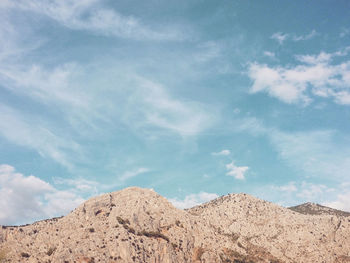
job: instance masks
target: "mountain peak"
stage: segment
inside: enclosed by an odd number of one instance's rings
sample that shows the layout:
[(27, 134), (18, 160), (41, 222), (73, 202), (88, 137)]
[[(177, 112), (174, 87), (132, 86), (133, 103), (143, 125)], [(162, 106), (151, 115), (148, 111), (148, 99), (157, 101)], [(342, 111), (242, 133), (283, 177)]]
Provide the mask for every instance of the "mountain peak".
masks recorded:
[[(316, 217), (309, 215), (302, 215), (272, 203), (264, 201), (246, 194), (229, 194), (202, 205), (186, 210), (177, 209), (163, 197), (152, 190), (135, 187), (130, 187), (123, 190), (91, 198), (65, 217), (41, 221), (30, 225), (14, 227), (0, 227), (0, 259), (4, 262), (104, 262), (141, 262), (255, 262), (350, 262), (350, 220), (346, 220), (341, 216), (332, 217), (321, 215)], [(315, 204), (304, 204), (303, 207), (315, 206)]]

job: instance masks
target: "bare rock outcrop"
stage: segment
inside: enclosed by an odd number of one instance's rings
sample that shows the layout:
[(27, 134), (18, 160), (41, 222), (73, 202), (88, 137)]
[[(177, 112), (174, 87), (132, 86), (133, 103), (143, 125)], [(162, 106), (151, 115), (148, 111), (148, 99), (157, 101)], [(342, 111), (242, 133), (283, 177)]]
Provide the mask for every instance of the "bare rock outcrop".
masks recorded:
[(13, 227), (0, 227), (0, 262), (60, 262), (64, 263), (127, 262), (204, 262), (208, 263), (223, 262), (229, 263), (256, 262), (350, 262), (350, 217), (339, 215), (305, 215), (244, 194), (232, 194), (218, 198), (208, 203), (186, 210), (177, 209), (164, 198), (151, 190), (132, 187), (116, 192), (102, 195), (91, 199), (81, 205), (65, 217), (41, 221), (30, 225)]

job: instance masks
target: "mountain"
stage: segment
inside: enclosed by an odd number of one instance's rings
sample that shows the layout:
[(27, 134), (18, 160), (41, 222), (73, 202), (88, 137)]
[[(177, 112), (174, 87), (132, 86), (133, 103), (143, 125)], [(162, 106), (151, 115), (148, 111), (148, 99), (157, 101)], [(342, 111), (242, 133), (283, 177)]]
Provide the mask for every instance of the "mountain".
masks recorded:
[(116, 192), (102, 195), (88, 200), (65, 217), (46, 220), (23, 226), (1, 226), (0, 231), (0, 262), (59, 262), (68, 263), (121, 262), (152, 262), (156, 263), (179, 262), (233, 263), (270, 262), (350, 262), (350, 218), (340, 215), (305, 215), (253, 197), (245, 194), (229, 194), (202, 205), (185, 210), (177, 209), (163, 197), (151, 190), (132, 187)]
[(293, 211), (308, 215), (327, 215), (346, 216), (350, 216), (350, 214), (349, 212), (345, 212), (340, 210), (334, 209), (328, 207), (313, 203), (308, 202), (297, 206), (289, 207), (289, 209), (293, 210)]

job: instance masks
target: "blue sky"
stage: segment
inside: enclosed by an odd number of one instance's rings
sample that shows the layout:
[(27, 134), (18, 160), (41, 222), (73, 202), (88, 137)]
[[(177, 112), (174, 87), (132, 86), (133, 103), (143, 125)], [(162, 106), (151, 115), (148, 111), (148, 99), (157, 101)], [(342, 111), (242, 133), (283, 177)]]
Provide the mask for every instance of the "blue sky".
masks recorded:
[(350, 3), (346, 1), (209, 1), (164, 1), (30, 0), (1, 0), (0, 8), (0, 224), (27, 223), (37, 219), (65, 214), (89, 197), (134, 185), (153, 189), (169, 199), (178, 207), (188, 207), (231, 192), (244, 192), (286, 206), (311, 201), (350, 211), (350, 110)]

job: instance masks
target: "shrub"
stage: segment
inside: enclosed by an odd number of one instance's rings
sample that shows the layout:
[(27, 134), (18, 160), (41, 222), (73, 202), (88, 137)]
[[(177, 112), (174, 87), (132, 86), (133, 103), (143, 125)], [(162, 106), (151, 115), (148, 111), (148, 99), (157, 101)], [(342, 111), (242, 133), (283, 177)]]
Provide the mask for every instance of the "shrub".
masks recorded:
[(30, 256), (28, 253), (24, 252), (22, 252), (21, 255), (22, 257), (29, 258)]
[(161, 238), (167, 241), (168, 242), (169, 242), (169, 238), (163, 234), (158, 231), (159, 232), (152, 231), (148, 232), (144, 230), (140, 232), (140, 234), (146, 236), (146, 237)]
[(128, 219), (124, 220), (124, 219), (118, 216), (117, 215), (117, 220), (120, 224), (125, 225), (126, 224), (130, 224), (130, 221)]
[(56, 249), (56, 247), (50, 247), (47, 252), (46, 254), (49, 256), (51, 256), (54, 252)]

